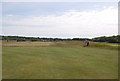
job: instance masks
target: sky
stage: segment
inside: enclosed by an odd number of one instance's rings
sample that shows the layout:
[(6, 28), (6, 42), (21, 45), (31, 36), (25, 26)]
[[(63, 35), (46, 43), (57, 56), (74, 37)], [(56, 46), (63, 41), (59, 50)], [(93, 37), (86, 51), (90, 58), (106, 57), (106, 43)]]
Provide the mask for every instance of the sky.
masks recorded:
[[(90, 38), (102, 36), (106, 36), (117, 35), (118, 33), (118, 3), (116, 2), (3, 2), (2, 5), (2, 35), (26, 36), (35, 37), (43, 37), (62, 38)], [(1, 24), (1, 19), (0, 22)]]
[(3, 2), (118, 2), (120, 0), (0, 0)]

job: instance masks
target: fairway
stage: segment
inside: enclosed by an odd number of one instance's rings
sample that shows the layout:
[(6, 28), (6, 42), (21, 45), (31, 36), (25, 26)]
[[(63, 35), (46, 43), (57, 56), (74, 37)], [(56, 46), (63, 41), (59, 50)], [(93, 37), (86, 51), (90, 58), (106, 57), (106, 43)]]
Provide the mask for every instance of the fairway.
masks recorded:
[(14, 46), (15, 44), (15, 42), (13, 46), (8, 46), (11, 44), (4, 43), (3, 46), (3, 79), (117, 79), (118, 77), (118, 51), (116, 50), (103, 49), (97, 48), (77, 46), (78, 44), (82, 45), (81, 43), (77, 42), (73, 42), (71, 47), (70, 45), (66, 46), (66, 42), (57, 44), (56, 47), (53, 43), (49, 43), (51, 44), (51, 46), (45, 42), (47, 44), (44, 44), (45, 46), (36, 46), (32, 44), (30, 44), (34, 46)]

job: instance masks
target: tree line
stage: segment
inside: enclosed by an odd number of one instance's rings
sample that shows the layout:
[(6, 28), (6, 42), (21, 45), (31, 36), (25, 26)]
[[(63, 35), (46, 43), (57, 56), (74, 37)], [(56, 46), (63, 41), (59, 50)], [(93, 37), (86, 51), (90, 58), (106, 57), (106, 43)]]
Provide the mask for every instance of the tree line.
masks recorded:
[(0, 36), (1, 40), (6, 41), (19, 41), (17, 42), (22, 41), (67, 41), (76, 40), (80, 41), (88, 39), (86, 40), (90, 40), (91, 39), (85, 38), (77, 38), (69, 39), (71, 38), (66, 39), (58, 38), (47, 38), (33, 37), (29, 37), (15, 36)]
[(67, 38), (69, 39), (55, 38), (47, 38), (33, 37), (29, 37), (15, 36), (0, 36), (0, 40), (9, 42), (10, 41), (14, 41), (18, 42), (23, 41), (82, 41), (87, 40), (97, 42), (102, 42), (115, 43), (120, 43), (120, 39), (119, 41), (120, 37), (120, 35), (116, 35), (118, 36), (112, 36), (106, 37), (106, 36), (91, 38), (93, 39), (85, 38), (73, 38), (71, 39)]
[(120, 35), (116, 35), (118, 36), (111, 36), (105, 37), (107, 36), (97, 37), (93, 38), (92, 41), (97, 42), (102, 42), (115, 43), (120, 43)]

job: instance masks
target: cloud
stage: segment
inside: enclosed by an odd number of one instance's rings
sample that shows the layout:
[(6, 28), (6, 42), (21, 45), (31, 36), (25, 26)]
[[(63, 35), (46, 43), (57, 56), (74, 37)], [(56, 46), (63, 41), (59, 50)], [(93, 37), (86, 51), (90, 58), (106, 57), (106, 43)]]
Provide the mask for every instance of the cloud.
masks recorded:
[(68, 37), (92, 37), (106, 35), (110, 35), (117, 34), (118, 24), (118, 11), (116, 8), (112, 7), (106, 7), (102, 10), (97, 11), (83, 11), (73, 10), (69, 10), (65, 12), (61, 12), (61, 15), (53, 14), (55, 15), (51, 15), (41, 16), (43, 15), (37, 16), (32, 16), (21, 18), (16, 17), (18, 16), (9, 15), (5, 16), (3, 22), (3, 24), (5, 24), (8, 25), (3, 28), (3, 32), (4, 34), (17, 35), (35, 36), (39, 36), (39, 37), (43, 36), (50, 37), (63, 37), (61, 38)]
[(9, 15), (5, 15), (10, 17), (14, 15), (11, 14), (7, 14)]

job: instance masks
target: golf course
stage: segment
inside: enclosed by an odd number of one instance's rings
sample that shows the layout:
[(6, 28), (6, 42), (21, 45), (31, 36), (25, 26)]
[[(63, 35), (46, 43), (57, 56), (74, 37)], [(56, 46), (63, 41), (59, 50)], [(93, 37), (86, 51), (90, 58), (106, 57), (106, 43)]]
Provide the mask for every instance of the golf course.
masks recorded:
[(91, 42), (90, 41), (90, 45), (87, 47), (83, 47), (83, 42), (81, 41), (59, 41), (55, 42), (56, 41), (52, 42), (3, 42), (2, 45), (2, 60), (3, 64), (2, 65), (3, 69), (2, 74), (3, 79), (117, 79), (118, 77), (118, 44), (109, 43)]
[(31, 81), (31, 79), (35, 81), (38, 80), (59, 80), (61, 81), (68, 80), (72, 81), (77, 80), (82, 81), (80, 80), (100, 81), (104, 79), (103, 81), (111, 81), (118, 80), (120, 77), (118, 68), (119, 64), (118, 60), (120, 47), (120, 39), (119, 24), (120, 18), (119, 20), (118, 14), (120, 14), (120, 6), (119, 1), (91, 0), (93, 1), (85, 0), (22, 0), (3, 0), (1, 3), (1, 8), (0, 10), (2, 14), (0, 22), (1, 24), (0, 40), (1, 52), (1, 68), (0, 72), (2, 76), (2, 80), (9, 81), (14, 81), (21, 80), (25, 81), (27, 80)]

